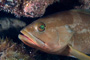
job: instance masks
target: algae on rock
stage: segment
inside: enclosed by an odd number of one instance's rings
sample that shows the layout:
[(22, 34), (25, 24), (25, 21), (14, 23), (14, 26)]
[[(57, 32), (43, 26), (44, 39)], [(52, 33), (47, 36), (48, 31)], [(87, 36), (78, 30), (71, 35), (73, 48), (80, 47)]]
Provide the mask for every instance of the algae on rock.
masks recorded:
[(11, 39), (5, 38), (7, 39), (0, 39), (0, 60), (32, 60), (32, 56), (31, 58), (30, 56), (26, 51), (23, 45), (24, 44), (17, 44), (10, 40)]

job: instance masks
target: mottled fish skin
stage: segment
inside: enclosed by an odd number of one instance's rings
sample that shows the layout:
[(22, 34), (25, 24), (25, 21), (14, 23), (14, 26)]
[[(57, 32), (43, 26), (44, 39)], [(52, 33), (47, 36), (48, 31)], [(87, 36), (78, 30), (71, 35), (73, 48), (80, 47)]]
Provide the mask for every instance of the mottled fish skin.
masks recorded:
[(71, 43), (74, 48), (84, 53), (89, 54), (90, 54), (90, 14), (80, 13), (72, 13), (73, 19), (73, 24), (69, 25), (75, 32), (75, 33), (71, 40), (72, 40)]
[[(46, 17), (44, 18), (39, 19), (26, 27), (22, 30), (21, 29), (21, 33), (22, 33), (29, 38), (29, 37), (31, 38), (31, 36), (29, 35), (33, 35), (34, 37), (32, 37), (32, 38), (36, 37), (34, 38), (38, 38), (35, 40), (34, 39), (31, 40), (34, 40), (34, 43), (31, 43), (27, 38), (25, 41), (24, 36), (23, 38), (20, 34), (19, 37), (23, 42), (31, 47), (37, 48), (43, 51), (54, 54), (67, 55), (69, 55), (70, 51), (70, 50), (68, 46), (68, 44), (71, 44), (73, 48), (74, 48), (81, 52), (88, 54), (90, 54), (90, 15), (89, 13), (85, 13), (78, 11), (72, 10), (70, 11), (60, 12)], [(37, 28), (37, 24), (41, 23), (39, 22), (43, 22), (46, 25), (45, 30), (46, 31), (40, 32), (39, 32)], [(40, 43), (37, 42), (37, 40), (38, 39), (42, 41), (43, 42), (40, 46)]]

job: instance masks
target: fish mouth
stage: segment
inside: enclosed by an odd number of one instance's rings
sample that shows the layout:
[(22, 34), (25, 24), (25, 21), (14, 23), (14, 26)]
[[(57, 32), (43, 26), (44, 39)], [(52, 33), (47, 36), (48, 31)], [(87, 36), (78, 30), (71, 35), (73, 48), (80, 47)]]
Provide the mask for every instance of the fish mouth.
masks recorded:
[(25, 29), (24, 29), (20, 31), (22, 33), (18, 35), (18, 38), (27, 45), (31, 47), (33, 47), (36, 48), (34, 47), (38, 48), (36, 47), (43, 48), (45, 45), (45, 43), (39, 39), (34, 36), (29, 32)]

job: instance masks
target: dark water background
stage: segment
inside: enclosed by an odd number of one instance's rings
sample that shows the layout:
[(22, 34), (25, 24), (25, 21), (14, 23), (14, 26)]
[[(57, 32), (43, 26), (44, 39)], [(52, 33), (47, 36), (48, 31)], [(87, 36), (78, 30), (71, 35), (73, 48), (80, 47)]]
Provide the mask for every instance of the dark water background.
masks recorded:
[[(73, 1), (69, 0), (72, 2), (66, 3), (68, 2), (62, 3), (55, 3), (52, 5), (51, 5), (47, 8), (45, 13), (44, 16), (41, 16), (43, 17), (54, 13), (63, 11), (72, 9), (76, 6), (81, 4), (76, 0), (71, 0)], [(35, 56), (35, 58), (34, 56), (35, 60), (77, 60), (77, 59), (70, 57), (60, 56), (48, 54), (40, 51), (38, 51)], [(22, 43), (18, 38), (18, 33), (19, 35), (20, 31), (22, 28), (17, 29), (13, 28), (10, 28), (10, 29), (0, 32), (0, 37), (7, 37), (11, 39), (13, 39), (14, 42), (18, 43)], [(16, 17), (12, 14), (1, 11), (0, 12), (0, 17), (4, 17), (2, 18), (6, 17), (10, 17), (19, 19), (26, 23), (27, 25), (40, 18), (41, 17), (38, 18), (32, 18), (22, 17), (18, 18)], [(27, 49), (27, 51), (29, 49), (33, 49), (25, 45)], [(28, 52), (29, 52), (30, 51), (28, 51)]]

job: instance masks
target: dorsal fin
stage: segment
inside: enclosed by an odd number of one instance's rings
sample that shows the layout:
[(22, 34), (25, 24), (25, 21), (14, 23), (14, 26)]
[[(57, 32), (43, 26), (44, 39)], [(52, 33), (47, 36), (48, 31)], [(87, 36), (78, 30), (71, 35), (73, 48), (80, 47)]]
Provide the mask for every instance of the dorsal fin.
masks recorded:
[(89, 14), (90, 16), (90, 9), (74, 9), (69, 11), (80, 12), (87, 14)]

